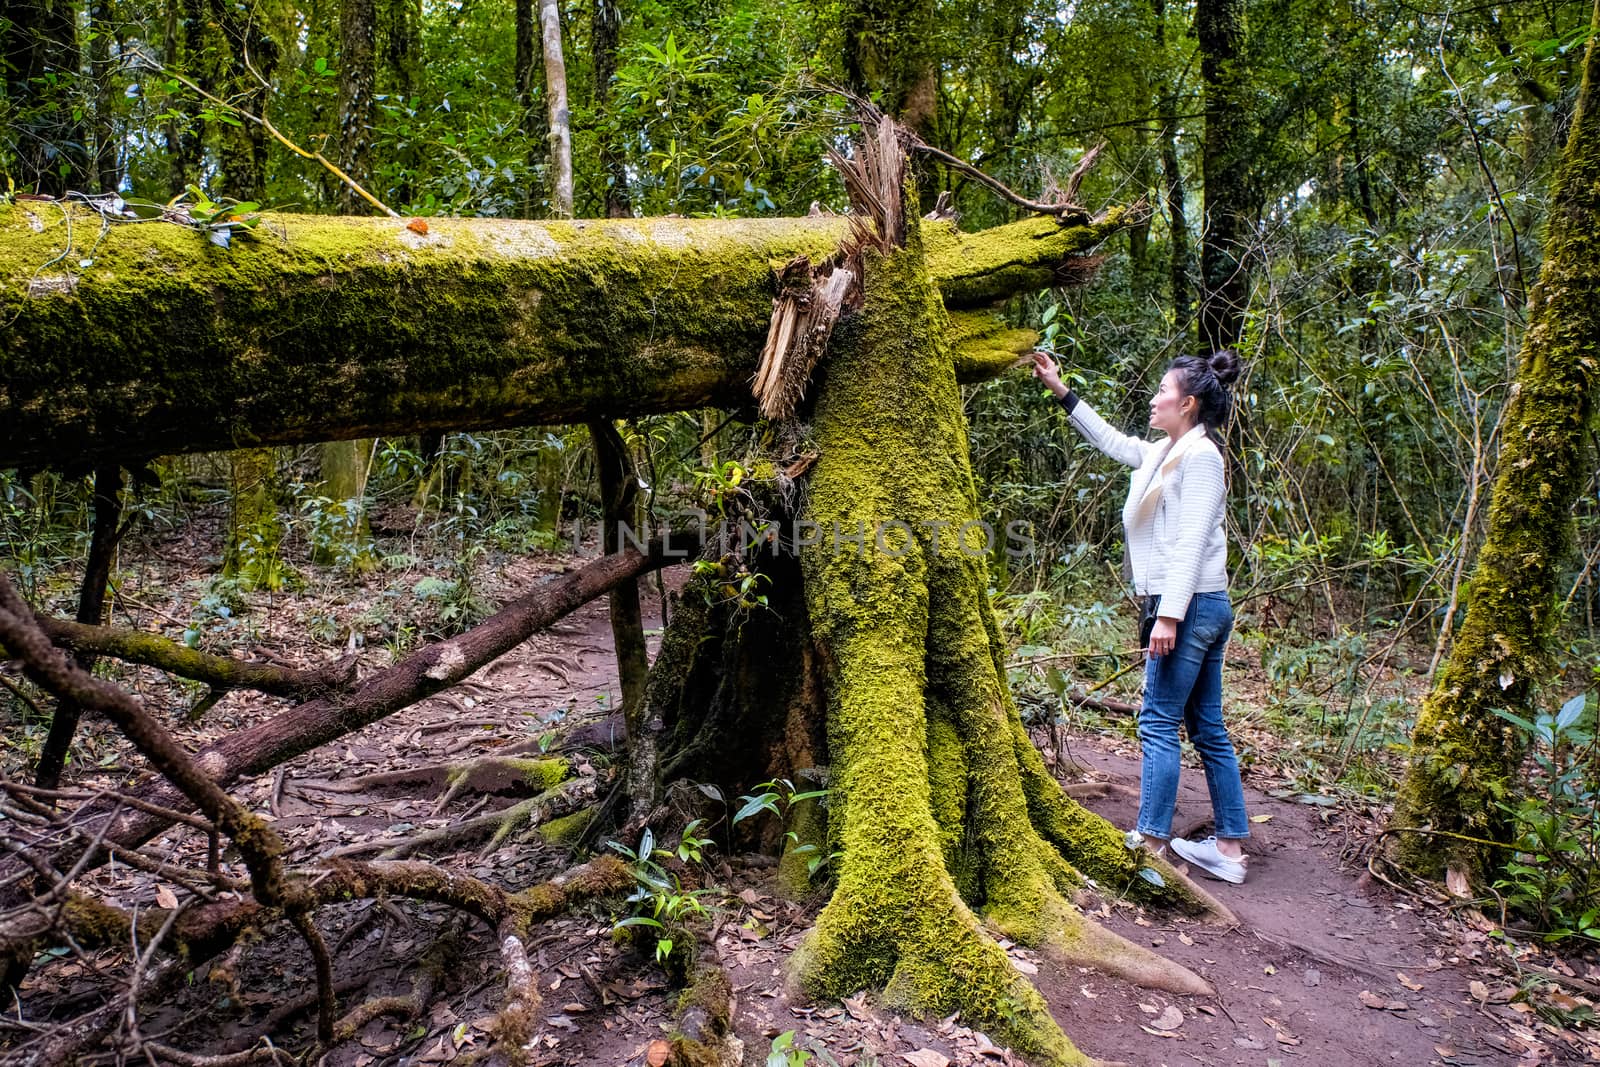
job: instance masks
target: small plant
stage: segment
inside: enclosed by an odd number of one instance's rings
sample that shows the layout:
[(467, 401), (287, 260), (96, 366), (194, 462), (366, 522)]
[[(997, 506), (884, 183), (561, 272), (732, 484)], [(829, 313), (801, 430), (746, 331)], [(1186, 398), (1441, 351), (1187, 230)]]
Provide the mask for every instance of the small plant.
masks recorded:
[[(827, 789), (799, 791), (789, 779), (777, 779), (756, 785), (756, 793), (740, 796), (742, 804), (729, 821), (730, 828), (767, 811), (786, 821), (788, 810), (795, 804), (814, 799), (826, 803)], [(791, 855), (806, 857), (807, 875), (811, 879), (842, 856), (842, 852), (825, 853), (814, 843), (800, 843), (799, 835), (793, 829), (784, 832), (784, 839), (794, 846)], [(702, 790), (721, 800), (721, 794), (712, 787), (701, 786)]]
[(675, 850), (656, 848), (653, 832), (646, 827), (637, 852), (613, 840), (607, 845), (626, 859), (637, 886), (626, 901), (634, 907), (634, 914), (619, 920), (613, 927), (618, 931), (633, 927), (644, 927), (656, 931), (655, 957), (658, 963), (669, 964), (677, 945), (671, 931), (684, 923), (709, 916), (711, 909), (704, 901), (710, 890), (686, 888), (676, 874), (666, 868), (662, 861), (675, 859), (685, 863), (699, 863), (711, 841), (698, 835), (705, 822), (696, 818), (685, 827)]
[(1577, 937), (1600, 941), (1600, 821), (1594, 817), (1600, 798), (1600, 763), (1588, 694), (1578, 694), (1567, 701), (1557, 712), (1542, 714), (1532, 721), (1500, 708), (1495, 713), (1526, 733), (1531, 740), (1536, 779), (1527, 796), (1514, 803), (1502, 802), (1500, 806), (1513, 820), (1515, 853), (1494, 887), (1505, 895), (1507, 905), (1532, 921), (1548, 941)]
[(810, 1051), (795, 1045), (796, 1033), (793, 1029), (784, 1032), (773, 1038), (767, 1060), (767, 1067), (805, 1067), (813, 1055)]
[(248, 636), (248, 630), (239, 616), (247, 605), (243, 593), (244, 582), (232, 579), (220, 577), (213, 580), (191, 613), (191, 617), (183, 635), (183, 642), (191, 648), (202, 649), (217, 641), (236, 636)]
[(764, 812), (769, 812), (782, 817), (789, 807), (804, 800), (826, 797), (826, 790), (797, 791), (792, 781), (784, 778), (761, 783), (755, 787), (758, 792), (738, 798), (744, 803), (729, 821), (735, 826), (747, 819)]
[(737, 512), (742, 501), (748, 499), (749, 492), (740, 487), (748, 472), (736, 461), (728, 460), (717, 466), (694, 471), (693, 476), (697, 486), (709, 509), (714, 510), (719, 517), (725, 517), (730, 510)]

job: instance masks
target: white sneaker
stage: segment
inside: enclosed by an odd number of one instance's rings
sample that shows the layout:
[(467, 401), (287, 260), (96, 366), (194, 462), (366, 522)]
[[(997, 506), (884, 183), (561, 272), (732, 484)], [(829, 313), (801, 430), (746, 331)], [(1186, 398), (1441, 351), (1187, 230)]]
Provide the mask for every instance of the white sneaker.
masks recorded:
[(1221, 854), (1218, 850), (1216, 837), (1212, 836), (1200, 841), (1189, 841), (1180, 837), (1170, 838), (1171, 849), (1176, 855), (1202, 869), (1215, 878), (1240, 885), (1246, 880), (1247, 864), (1241, 859), (1232, 859)]

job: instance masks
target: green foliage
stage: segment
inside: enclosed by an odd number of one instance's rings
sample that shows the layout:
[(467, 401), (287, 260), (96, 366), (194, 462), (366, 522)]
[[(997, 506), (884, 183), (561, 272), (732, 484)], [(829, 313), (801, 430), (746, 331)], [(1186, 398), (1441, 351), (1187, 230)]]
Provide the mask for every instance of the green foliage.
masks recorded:
[(1579, 693), (1554, 712), (1542, 714), (1532, 721), (1499, 708), (1497, 714), (1528, 736), (1535, 775), (1524, 798), (1500, 803), (1513, 824), (1515, 851), (1495, 885), (1509, 907), (1528, 920), (1545, 939), (1555, 941), (1577, 937), (1600, 943), (1600, 823), (1595, 816), (1600, 803), (1600, 752), (1596, 745), (1594, 697)]
[(663, 861), (699, 864), (712, 842), (700, 836), (704, 820), (692, 820), (683, 830), (676, 847), (670, 850), (656, 847), (654, 833), (645, 828), (637, 852), (614, 840), (606, 845), (625, 859), (637, 884), (627, 900), (634, 912), (614, 923), (614, 932), (637, 928), (651, 932), (655, 939), (654, 955), (658, 962), (668, 963), (680, 945), (675, 932), (686, 924), (710, 917), (712, 907), (706, 900), (713, 894), (709, 889), (685, 887), (677, 872), (664, 867)]
[[(809, 1040), (801, 1044), (795, 1030), (787, 1030), (772, 1038), (766, 1060), (766, 1067), (807, 1067), (814, 1059), (827, 1067), (837, 1067), (836, 1061), (826, 1048)], [(875, 1067), (875, 1063), (870, 1056), (860, 1060), (864, 1067)]]

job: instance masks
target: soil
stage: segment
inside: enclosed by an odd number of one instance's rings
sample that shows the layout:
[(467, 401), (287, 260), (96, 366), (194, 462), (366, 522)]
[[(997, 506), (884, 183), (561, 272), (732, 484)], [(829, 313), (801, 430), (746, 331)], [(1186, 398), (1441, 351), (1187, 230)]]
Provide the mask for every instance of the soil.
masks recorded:
[[(1232, 930), (1141, 910), (1113, 898), (1098, 906), (1099, 920), (1197, 971), (1216, 986), (1216, 997), (1190, 998), (1151, 993), (1008, 946), (1020, 969), (1034, 977), (1069, 1034), (1088, 1054), (1135, 1064), (1441, 1064), (1525, 1064), (1600, 1060), (1600, 1044), (1590, 1031), (1548, 1022), (1504, 974), (1506, 956), (1481, 914), (1396, 892), (1365, 871), (1372, 830), (1360, 816), (1268, 795), (1275, 783), (1249, 776), (1247, 793), (1254, 822), (1247, 884), (1205, 883), (1241, 920)], [(593, 722), (578, 771), (604, 769), (617, 685), (604, 601), (591, 603), (457, 688), (303, 758), (236, 792), (257, 810), (272, 811), (297, 863), (372, 841), (395, 842), (512, 798), (468, 794), (436, 814), (434, 790), (382, 788), (347, 794), (315, 787), (365, 775), (471, 758)], [(955, 1020), (906, 1020), (862, 995), (840, 1003), (801, 1004), (785, 990), (783, 964), (822, 901), (782, 902), (770, 895), (772, 866), (760, 857), (717, 858), (713, 850), (703, 900), (711, 909), (709, 941), (730, 973), (736, 994), (735, 1029), (748, 1064), (765, 1064), (774, 1039), (787, 1031), (821, 1063), (938, 1066), (943, 1062), (995, 1065), (1021, 1061)], [(360, 902), (320, 912), (345, 1010), (367, 997), (409, 992), (416, 962), (442, 937), (452, 938), (443, 988), (419, 1021), (377, 1020), (325, 1059), (332, 1066), (466, 1063), (485, 1048), (504, 990), (493, 938), (441, 906)], [(672, 1027), (677, 997), (654, 958), (612, 933), (619, 905), (594, 905), (542, 926), (529, 945), (545, 1000), (534, 1063), (636, 1065)], [(144, 1012), (142, 1034), (194, 1052), (217, 1053), (248, 1047), (265, 1032), (290, 1049), (309, 1041), (310, 966), (295, 935), (274, 929), (258, 943), (200, 970), (178, 997)], [(41, 1023), (83, 1011), (127, 979), (127, 959), (108, 953), (64, 957), (32, 971), (16, 1011)], [(1061, 767), (1074, 782), (1104, 782), (1103, 795), (1085, 802), (1119, 826), (1131, 826), (1137, 799), (1138, 758), (1125, 739), (1103, 735), (1072, 737)], [(532, 884), (572, 864), (566, 851), (533, 841), (480, 855), (475, 846), (434, 858), (513, 889)], [(190, 745), (275, 713), (277, 701), (235, 694), (182, 734)], [(104, 867), (82, 884), (124, 906), (153, 904), (172, 889), (125, 867)], [(1202, 775), (1189, 768), (1180, 797), (1179, 828), (1201, 831), (1208, 808)], [(575, 561), (547, 557), (506, 567), (501, 584), (520, 588)], [(279, 624), (264, 639), (287, 659), (304, 658), (304, 638), (294, 625)], [(204, 841), (176, 831), (156, 843), (175, 862), (204, 855)], [(1600, 975), (1553, 956), (1520, 952), (1524, 960), (1571, 973), (1578, 989)], [(660, 602), (651, 583), (646, 626), (660, 627)]]

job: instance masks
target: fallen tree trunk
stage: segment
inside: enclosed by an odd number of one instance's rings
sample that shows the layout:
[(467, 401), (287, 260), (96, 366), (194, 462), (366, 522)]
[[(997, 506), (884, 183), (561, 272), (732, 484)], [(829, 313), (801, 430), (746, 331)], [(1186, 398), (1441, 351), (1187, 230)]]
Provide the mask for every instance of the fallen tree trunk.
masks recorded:
[[(844, 218), (745, 220), (594, 220), (543, 223), (476, 219), (397, 220), (268, 215), (257, 229), (221, 249), (191, 227), (165, 222), (109, 224), (85, 207), (24, 200), (0, 211), (0, 467), (71, 466), (252, 445), (294, 444), (425, 431), (575, 422), (746, 403), (776, 291), (775, 267), (804, 254), (817, 263), (835, 254), (847, 229)], [(1049, 283), (1130, 218), (1120, 210), (1083, 227), (1034, 218), (970, 236), (933, 222), (929, 267), (952, 307), (973, 308)], [(963, 322), (953, 358), (966, 381), (995, 375), (1008, 366), (1034, 339), (986, 315)]]

